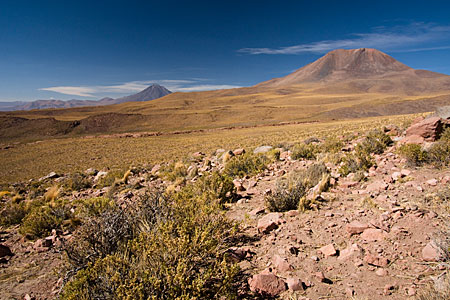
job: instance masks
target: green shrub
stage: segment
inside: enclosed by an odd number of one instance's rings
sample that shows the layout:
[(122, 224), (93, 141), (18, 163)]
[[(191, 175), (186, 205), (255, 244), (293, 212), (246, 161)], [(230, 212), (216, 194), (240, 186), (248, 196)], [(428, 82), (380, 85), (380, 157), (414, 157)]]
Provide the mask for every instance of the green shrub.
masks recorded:
[(105, 176), (100, 178), (97, 184), (98, 189), (99, 188), (108, 187), (113, 185), (119, 180), (124, 177), (125, 171), (123, 170), (111, 170)]
[(246, 153), (243, 155), (235, 156), (230, 158), (225, 165), (224, 174), (225, 174), (233, 178), (238, 177), (242, 177), (255, 175), (261, 172), (266, 169), (267, 164), (269, 163), (269, 159), (263, 154), (258, 154)]
[(71, 242), (71, 246), (67, 248), (68, 256), (76, 273), (64, 287), (61, 295), (61, 299), (94, 299), (98, 298), (117, 299), (230, 299), (237, 298), (238, 266), (228, 262), (224, 253), (230, 246), (237, 227), (226, 218), (219, 202), (207, 197), (194, 195), (191, 190), (185, 192), (186, 186), (181, 192), (169, 194), (151, 190), (134, 204), (123, 209), (114, 208), (108, 209), (89, 224), (85, 224)]
[(52, 229), (60, 228), (64, 220), (69, 218), (70, 211), (65, 208), (66, 207), (61, 206), (53, 208), (49, 206), (43, 205), (45, 206), (39, 206), (32, 208), (30, 212), (26, 216), (23, 220), (19, 230), (20, 233), (28, 238), (33, 239), (37, 238), (44, 237), (50, 234)]
[(416, 144), (404, 144), (398, 149), (398, 153), (407, 160), (407, 164), (411, 165), (412, 166), (417, 166), (421, 165), (427, 161), (428, 160), (428, 156), (427, 152), (424, 151), (420, 145)]
[(81, 173), (76, 173), (71, 175), (64, 181), (63, 187), (67, 190), (75, 191), (79, 191), (93, 187), (92, 186), (92, 184), (89, 178), (85, 175)]
[(320, 145), (321, 151), (321, 152), (328, 153), (337, 153), (341, 151), (344, 145), (344, 143), (340, 140), (336, 138), (332, 137), (325, 139), (325, 141)]
[(269, 151), (266, 155), (271, 161), (278, 161), (280, 159), (281, 151), (278, 149), (273, 149)]
[(109, 198), (105, 197), (94, 197), (92, 198), (91, 198), (79, 200), (74, 203), (78, 205), (77, 211), (77, 215), (83, 215), (88, 217), (101, 215), (104, 211), (110, 208), (115, 206), (115, 205), (114, 201)]
[(187, 170), (188, 169), (185, 164), (181, 162), (177, 162), (177, 163), (170, 164), (163, 167), (160, 172), (164, 178), (173, 182), (178, 180), (181, 178), (183, 179), (188, 175)]
[(446, 140), (442, 139), (433, 144), (430, 148), (427, 154), (427, 156), (428, 162), (437, 167), (441, 167), (449, 165), (450, 161), (450, 140)]
[(12, 201), (8, 201), (2, 208), (0, 212), (0, 225), (7, 226), (19, 224), (21, 223), (23, 218), (25, 217), (28, 212), (29, 209), (27, 204), (26, 203), (22, 201), (23, 202), (16, 203)]
[(192, 196), (199, 196), (206, 200), (218, 200), (221, 204), (225, 203), (229, 203), (235, 201), (237, 197), (236, 189), (234, 185), (233, 180), (230, 176), (217, 172), (213, 172), (212, 174), (201, 176), (193, 185), (187, 186), (184, 190), (179, 193), (180, 194), (186, 193), (187, 190)]
[(308, 144), (298, 144), (293, 147), (291, 155), (291, 158), (297, 160), (302, 159), (306, 159), (310, 160), (315, 159), (318, 152), (319, 152), (319, 147), (315, 144), (312, 143)]

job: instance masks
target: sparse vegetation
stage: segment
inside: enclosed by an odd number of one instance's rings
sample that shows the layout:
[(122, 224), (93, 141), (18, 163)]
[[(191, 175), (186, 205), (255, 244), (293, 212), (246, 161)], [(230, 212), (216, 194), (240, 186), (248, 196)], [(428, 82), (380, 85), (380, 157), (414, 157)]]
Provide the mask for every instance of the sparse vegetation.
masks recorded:
[(426, 162), (428, 160), (428, 156), (427, 152), (424, 151), (420, 145), (416, 144), (406, 144), (401, 146), (398, 150), (399, 154), (405, 158), (406, 158), (407, 162), (410, 166), (419, 166)]
[(319, 148), (316, 144), (312, 143), (306, 144), (302, 143), (304, 144), (298, 144), (293, 147), (291, 157), (296, 160), (301, 159), (306, 159), (310, 160), (315, 159), (318, 152), (319, 152)]
[(269, 159), (264, 154), (258, 154), (246, 153), (239, 156), (235, 156), (230, 159), (225, 165), (224, 174), (225, 174), (233, 178), (238, 177), (242, 177), (255, 175), (259, 173), (264, 170), (269, 162)]

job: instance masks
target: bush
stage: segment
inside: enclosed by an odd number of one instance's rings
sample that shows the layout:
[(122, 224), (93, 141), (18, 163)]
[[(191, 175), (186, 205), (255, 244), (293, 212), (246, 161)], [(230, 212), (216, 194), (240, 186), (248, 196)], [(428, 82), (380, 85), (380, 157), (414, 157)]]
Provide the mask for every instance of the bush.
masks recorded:
[(225, 174), (233, 178), (238, 177), (252, 176), (257, 174), (263, 171), (266, 167), (270, 160), (263, 154), (258, 154), (246, 153), (243, 155), (233, 157), (228, 160), (225, 166), (224, 173)]
[(344, 143), (340, 140), (336, 138), (328, 138), (320, 145), (321, 151), (321, 152), (328, 153), (337, 153), (341, 151), (344, 145)]
[(448, 140), (443, 140), (441, 139), (433, 144), (430, 148), (427, 154), (427, 156), (428, 162), (437, 167), (441, 167), (449, 165), (450, 161), (450, 141)]
[(220, 204), (234, 202), (237, 198), (236, 189), (234, 185), (233, 180), (230, 176), (218, 172), (214, 172), (211, 174), (202, 176), (193, 184), (185, 188), (180, 194), (184, 194), (187, 190), (192, 196), (199, 196), (204, 199), (208, 199), (219, 200)]
[(105, 176), (100, 178), (97, 184), (98, 189), (99, 188), (108, 187), (113, 185), (119, 180), (124, 177), (125, 171), (121, 170), (110, 170)]
[(163, 177), (173, 182), (179, 180), (180, 178), (184, 179), (188, 174), (186, 165), (181, 162), (178, 162), (173, 164), (167, 165), (160, 171)]
[(66, 190), (77, 191), (79, 191), (93, 187), (92, 186), (92, 184), (89, 178), (85, 175), (81, 173), (76, 173), (69, 176), (69, 178), (65, 180), (64, 185), (63, 185)]
[(356, 150), (366, 154), (382, 154), (389, 145), (392, 144), (392, 139), (386, 134), (380, 130), (376, 130), (369, 132), (361, 143), (357, 145)]
[(20, 227), (19, 232), (27, 238), (32, 239), (48, 236), (51, 232), (52, 229), (56, 229), (61, 227), (63, 221), (70, 218), (70, 212), (67, 208), (62, 205), (53, 208), (44, 204), (43, 206), (39, 206), (33, 207), (29, 213), (24, 218)]
[(0, 215), (0, 225), (7, 226), (13, 225), (20, 224), (22, 220), (26, 215), (27, 214), (29, 209), (25, 202), (21, 201), (23, 202), (16, 203), (12, 201), (8, 201), (2, 209), (1, 208)]
[(110, 208), (114, 207), (115, 205), (114, 201), (109, 198), (103, 197), (96, 197), (92, 198), (79, 200), (74, 203), (78, 205), (77, 211), (77, 215), (81, 215), (89, 217), (101, 215), (103, 212)]
[(62, 299), (201, 299), (228, 299), (237, 297), (236, 286), (239, 270), (237, 266), (226, 261), (225, 253), (236, 231), (236, 226), (225, 217), (219, 202), (205, 196), (210, 194), (195, 195), (186, 187), (179, 193), (166, 194), (159, 191), (150, 191), (135, 204), (122, 209), (114, 208), (108, 209), (90, 223), (84, 225), (67, 250), (75, 275), (64, 287), (61, 295)]
[(306, 170), (292, 173), (286, 178), (282, 178), (277, 181), (275, 191), (265, 197), (266, 206), (270, 211), (277, 212), (281, 212), (295, 209), (299, 209), (302, 211), (309, 209), (312, 203), (312, 202), (306, 199), (306, 195), (309, 189), (317, 185), (322, 181), (325, 183), (319, 187), (319, 193), (326, 190), (329, 177), (325, 178), (328, 174), (328, 170), (324, 164), (320, 163), (321, 164), (314, 164), (307, 168)]
[(406, 144), (404, 145), (403, 145), (398, 149), (398, 153), (407, 160), (407, 164), (411, 165), (412, 166), (417, 166), (421, 165), (427, 161), (428, 160), (428, 156), (427, 152), (423, 151), (421, 146), (417, 144)]
[(362, 147), (357, 147), (354, 153), (347, 154), (342, 157), (339, 169), (339, 173), (345, 176), (351, 173), (355, 173), (367, 171), (374, 165), (374, 162), (370, 152), (366, 151), (369, 149)]
[(297, 160), (302, 159), (306, 159), (311, 160), (316, 158), (316, 155), (319, 151), (319, 147), (315, 144), (311, 143), (309, 144), (298, 144), (292, 149), (291, 158)]

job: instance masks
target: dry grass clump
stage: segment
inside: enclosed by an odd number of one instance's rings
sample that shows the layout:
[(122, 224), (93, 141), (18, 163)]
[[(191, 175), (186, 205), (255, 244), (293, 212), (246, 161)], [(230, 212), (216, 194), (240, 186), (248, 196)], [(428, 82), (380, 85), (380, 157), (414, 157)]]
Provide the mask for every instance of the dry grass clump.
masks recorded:
[(328, 170), (324, 164), (313, 164), (307, 170), (292, 173), (286, 178), (277, 179), (275, 190), (265, 198), (266, 207), (271, 211), (280, 212), (297, 209), (304, 211), (311, 208), (313, 201), (313, 197), (307, 199), (306, 195), (311, 188), (317, 186), (317, 191), (310, 191), (313, 193), (319, 194), (327, 189), (329, 180)]
[(75, 191), (79, 191), (93, 187), (92, 186), (92, 181), (84, 174), (79, 172), (75, 172), (77, 173), (72, 174), (65, 180), (63, 184), (64, 190)]
[(417, 144), (406, 144), (399, 147), (398, 152), (402, 157), (406, 158), (408, 166), (419, 166), (426, 162), (428, 159), (428, 154), (427, 152), (423, 150), (421, 146)]
[(270, 161), (266, 155), (262, 154), (245, 153), (245, 154), (239, 156), (235, 156), (229, 159), (229, 160), (225, 165), (224, 174), (225, 174), (233, 178), (238, 177), (242, 177), (255, 175), (261, 172), (266, 169), (267, 165)]
[(306, 159), (311, 160), (316, 159), (317, 152), (318, 154), (319, 152), (319, 146), (313, 143), (306, 144), (302, 143), (304, 144), (298, 144), (293, 147), (291, 155), (291, 158), (297, 160), (302, 159)]
[(417, 300), (446, 300), (450, 299), (450, 270), (448, 270), (443, 273), (437, 277), (433, 278), (433, 282), (426, 287), (419, 290), (415, 298)]

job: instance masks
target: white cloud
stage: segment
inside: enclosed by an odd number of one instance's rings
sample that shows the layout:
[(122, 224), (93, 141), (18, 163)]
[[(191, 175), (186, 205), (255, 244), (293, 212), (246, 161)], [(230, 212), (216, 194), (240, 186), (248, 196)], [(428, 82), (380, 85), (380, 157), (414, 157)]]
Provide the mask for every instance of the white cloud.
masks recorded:
[(182, 80), (173, 80), (171, 79), (157, 80), (135, 81), (123, 83), (115, 85), (93, 86), (61, 86), (42, 88), (38, 89), (44, 91), (49, 91), (67, 95), (93, 98), (97, 97), (112, 96), (118, 96), (121, 94), (133, 94), (142, 91), (150, 85), (155, 83), (163, 86), (173, 92), (181, 91), (182, 92), (201, 91), (236, 88), (241, 87), (236, 85), (224, 85), (204, 84), (204, 81), (208, 81), (208, 79), (200, 78), (194, 78), (196, 79)]
[(323, 53), (340, 48), (374, 48), (386, 50), (406, 51), (420, 51), (444, 49), (448, 49), (448, 46), (442, 46), (415, 48), (414, 47), (435, 42), (450, 42), (450, 26), (438, 26), (433, 24), (419, 23), (413, 23), (407, 26), (399, 26), (391, 28), (379, 27), (370, 33), (356, 33), (351, 35), (352, 37), (347, 39), (331, 40), (327, 40), (310, 43), (284, 47), (274, 48), (242, 48), (237, 52), (248, 54), (290, 54), (313, 53)]

